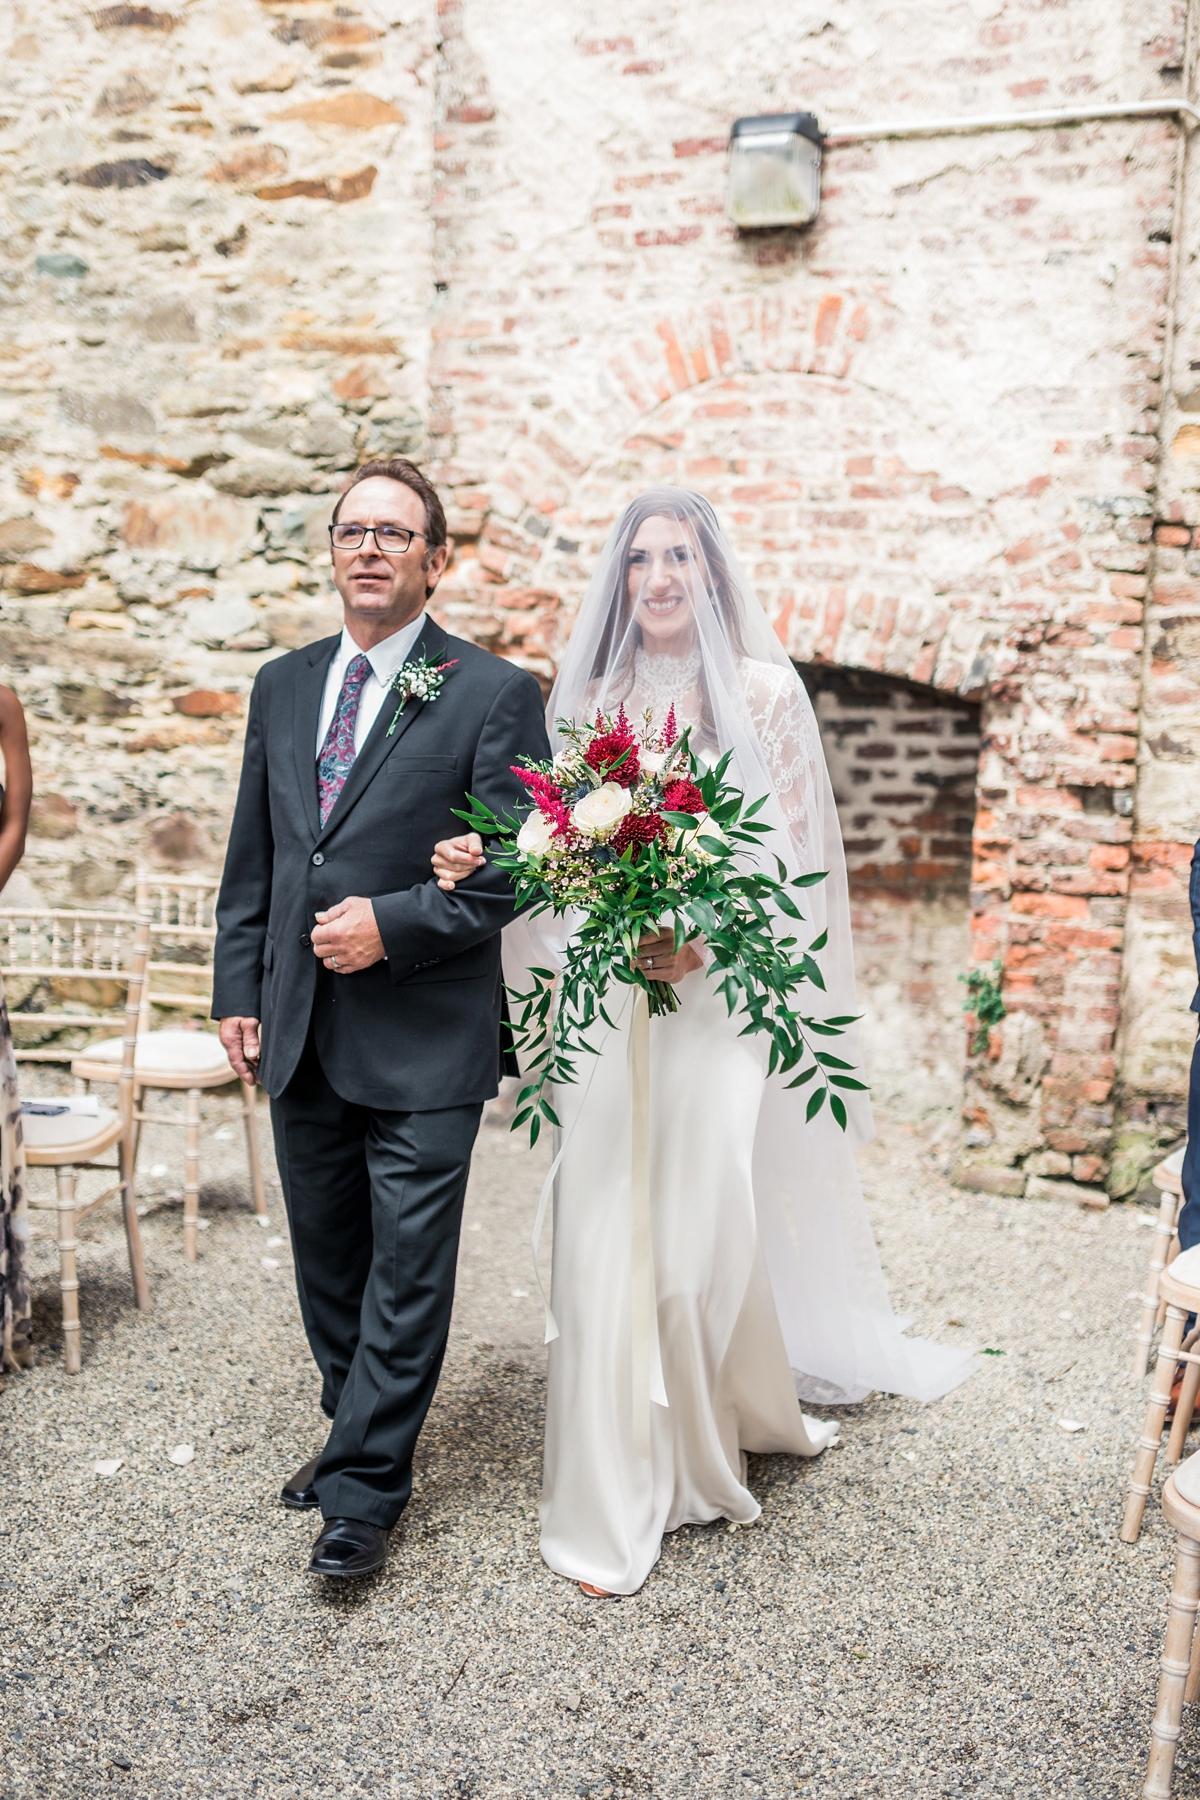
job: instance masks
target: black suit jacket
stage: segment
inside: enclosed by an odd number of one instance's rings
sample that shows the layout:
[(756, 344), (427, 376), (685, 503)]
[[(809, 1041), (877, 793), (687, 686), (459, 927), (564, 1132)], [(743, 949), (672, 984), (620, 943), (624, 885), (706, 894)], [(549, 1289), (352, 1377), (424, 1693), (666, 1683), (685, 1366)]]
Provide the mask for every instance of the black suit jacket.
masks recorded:
[[(542, 694), (533, 676), (429, 624), (409, 656), (454, 662), (435, 700), (409, 700), (390, 738), (387, 733), (399, 700), (388, 694), (324, 828), (319, 821), (315, 751), (320, 702), (338, 638), (326, 639), (267, 664), (258, 674), (251, 698), (242, 772), (217, 911), (213, 1016), (246, 1015), (262, 1019), (261, 1083), (272, 1096), (283, 1091), (297, 1066), (311, 1021), (322, 1066), (334, 1089), (347, 1101), (382, 1110), (431, 1110), (483, 1101), (497, 1092), (501, 1009), (500, 930), (515, 914), (509, 879), (489, 862), (451, 895), (438, 888), (428, 861), (436, 841), (467, 829), (455, 813), (470, 791), (498, 812), (512, 812), (526, 796), (511, 769), (520, 756), (548, 757)], [(371, 898), (387, 959), (349, 976), (326, 971), (310, 947), (316, 913), (353, 894)]]

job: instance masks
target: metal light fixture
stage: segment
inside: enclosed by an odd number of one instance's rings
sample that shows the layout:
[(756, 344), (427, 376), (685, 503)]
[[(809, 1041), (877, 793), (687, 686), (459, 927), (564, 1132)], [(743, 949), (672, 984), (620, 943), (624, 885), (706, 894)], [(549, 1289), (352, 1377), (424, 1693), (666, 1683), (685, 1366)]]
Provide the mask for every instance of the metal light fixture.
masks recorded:
[(797, 227), (809, 224), (817, 215), (820, 198), (821, 134), (815, 114), (799, 112), (739, 118), (731, 128), (726, 215), (738, 228), (747, 230), (786, 226)]

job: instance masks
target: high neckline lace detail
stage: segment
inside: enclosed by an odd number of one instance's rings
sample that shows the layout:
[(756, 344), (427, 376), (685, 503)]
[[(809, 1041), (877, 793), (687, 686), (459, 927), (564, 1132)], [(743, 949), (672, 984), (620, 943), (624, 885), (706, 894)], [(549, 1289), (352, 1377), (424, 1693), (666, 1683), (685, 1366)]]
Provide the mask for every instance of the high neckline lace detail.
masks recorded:
[(698, 644), (686, 656), (649, 655), (640, 647), (635, 654), (634, 685), (640, 699), (653, 708), (656, 718), (666, 713), (673, 704), (679, 710), (685, 700), (694, 695), (697, 689), (702, 666), (702, 654)]

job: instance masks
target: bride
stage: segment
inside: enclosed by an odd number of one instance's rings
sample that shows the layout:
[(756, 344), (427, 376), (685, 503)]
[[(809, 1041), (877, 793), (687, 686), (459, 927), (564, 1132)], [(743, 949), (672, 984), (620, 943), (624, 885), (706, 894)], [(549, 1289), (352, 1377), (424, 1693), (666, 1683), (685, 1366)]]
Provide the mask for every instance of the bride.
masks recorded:
[[(632, 988), (609, 993), (614, 1030), (596, 1035), (597, 1056), (581, 1058), (578, 1084), (555, 1089), (561, 1148), (555, 1191), (549, 1362), (540, 1549), (549, 1566), (595, 1596), (636, 1593), (660, 1556), (662, 1536), (688, 1523), (753, 1521), (761, 1509), (747, 1486), (746, 1452), (819, 1455), (838, 1426), (806, 1416), (799, 1405), (857, 1402), (874, 1388), (930, 1401), (964, 1380), (974, 1364), (969, 1354), (905, 1337), (889, 1303), (855, 1168), (852, 1145), (872, 1135), (866, 1095), (857, 1097), (845, 1135), (825, 1109), (805, 1124), (806, 1093), (767, 1075), (765, 1038), (747, 1035), (707, 977), (703, 940), (688, 941), (677, 954), (670, 929), (640, 940), (639, 967), (677, 988), (678, 1012), (651, 1020), (651, 1248), (658, 1345), (651, 1355), (649, 1457), (638, 1453), (633, 1343), (635, 1270), (628, 1049)], [(671, 708), (705, 761), (733, 751), (729, 780), (768, 801), (761, 815), (774, 829), (764, 845), (794, 873), (828, 870), (828, 879), (803, 895), (812, 935), (828, 930), (820, 1011), (832, 1017), (856, 1012), (847, 886), (839, 827), (812, 706), (705, 499), (683, 489), (657, 488), (632, 501), (611, 533), (585, 596), (547, 709), (551, 740), (560, 749), (557, 719), (584, 720), (623, 706), (632, 724), (660, 731)], [(529, 985), (521, 970), (561, 952), (569, 923), (538, 918), (506, 932), (506, 979), (515, 990)], [(478, 836), (439, 843), (432, 862), (447, 889), (483, 862)], [(846, 1060), (861, 1061), (855, 1032), (833, 1044)]]

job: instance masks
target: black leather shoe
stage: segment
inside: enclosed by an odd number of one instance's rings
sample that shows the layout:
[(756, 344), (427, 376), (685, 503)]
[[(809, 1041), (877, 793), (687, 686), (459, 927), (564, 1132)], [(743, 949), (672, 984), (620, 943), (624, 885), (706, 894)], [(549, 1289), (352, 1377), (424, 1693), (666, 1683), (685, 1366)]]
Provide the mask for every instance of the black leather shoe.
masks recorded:
[(388, 1531), (367, 1522), (344, 1518), (327, 1519), (314, 1545), (309, 1565), (309, 1572), (336, 1578), (358, 1578), (374, 1573), (386, 1564), (388, 1549)]
[(313, 1481), (320, 1458), (317, 1456), (304, 1465), (281, 1488), (280, 1499), (285, 1506), (294, 1510), (308, 1510), (318, 1508), (319, 1502)]

